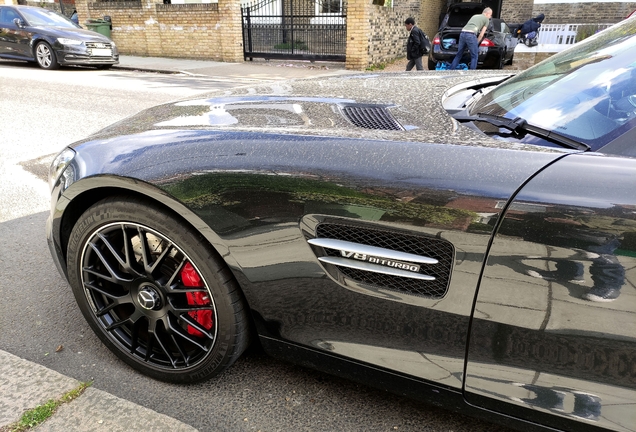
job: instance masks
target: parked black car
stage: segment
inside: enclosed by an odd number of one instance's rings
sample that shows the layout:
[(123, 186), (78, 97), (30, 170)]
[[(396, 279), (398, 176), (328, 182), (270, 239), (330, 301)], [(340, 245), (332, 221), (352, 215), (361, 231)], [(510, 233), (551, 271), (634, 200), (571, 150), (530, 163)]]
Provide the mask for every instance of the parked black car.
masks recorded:
[[(462, 29), (468, 22), (473, 15), (482, 13), (485, 7), (483, 3), (456, 3), (451, 5), (441, 22), (440, 27), (432, 42), (432, 48), (429, 53), (428, 60), (428, 70), (435, 70), (438, 62), (451, 63), (457, 53), (457, 47)], [(478, 68), (502, 69), (505, 64), (512, 64), (515, 48), (518, 41), (515, 35), (516, 28), (512, 30), (502, 19), (493, 17), (487, 30), (479, 46)], [(466, 64), (470, 63), (468, 51), (466, 51)]]
[(0, 58), (20, 60), (35, 62), (44, 69), (55, 69), (62, 65), (85, 65), (106, 68), (119, 63), (119, 54), (114, 42), (108, 38), (98, 33), (84, 29), (59, 13), (47, 9), (29, 6), (7, 5), (0, 5)]
[(151, 108), (66, 148), (54, 159), (50, 175), (52, 200), (46, 233), (54, 261), (70, 285), (83, 315), (102, 342), (127, 364), (153, 378), (187, 384), (215, 376), (231, 365), (251, 342), (259, 342), (271, 355), (467, 413), (527, 429), (588, 431), (597, 427), (630, 432), (636, 429), (636, 54), (636, 20), (631, 19), (599, 33), (517, 75), (491, 71), (447, 72), (442, 82), (437, 74), (362, 74), (242, 88)]

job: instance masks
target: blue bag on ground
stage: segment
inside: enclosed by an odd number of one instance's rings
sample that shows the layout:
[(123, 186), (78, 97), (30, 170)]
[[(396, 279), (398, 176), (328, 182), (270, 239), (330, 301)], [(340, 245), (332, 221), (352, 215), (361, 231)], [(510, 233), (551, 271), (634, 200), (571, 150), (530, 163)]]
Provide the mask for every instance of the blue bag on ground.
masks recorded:
[[(450, 70), (451, 63), (440, 61), (438, 62), (437, 62), (435, 70)], [(465, 63), (460, 63), (457, 68), (457, 70), (468, 70), (468, 65)]]

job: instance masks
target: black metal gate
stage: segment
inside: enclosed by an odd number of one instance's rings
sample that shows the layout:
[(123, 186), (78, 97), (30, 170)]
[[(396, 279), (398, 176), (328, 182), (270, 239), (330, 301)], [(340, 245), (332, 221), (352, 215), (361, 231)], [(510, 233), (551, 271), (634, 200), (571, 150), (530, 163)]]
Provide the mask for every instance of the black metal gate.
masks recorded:
[(345, 61), (346, 55), (346, 0), (256, 0), (242, 4), (244, 59), (262, 58), (271, 59), (292, 59), (334, 61)]

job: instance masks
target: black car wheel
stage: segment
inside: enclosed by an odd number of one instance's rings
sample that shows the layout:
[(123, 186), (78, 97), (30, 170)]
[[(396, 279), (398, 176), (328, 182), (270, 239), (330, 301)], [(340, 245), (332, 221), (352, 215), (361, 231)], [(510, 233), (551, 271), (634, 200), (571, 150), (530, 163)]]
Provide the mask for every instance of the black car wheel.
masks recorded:
[(506, 63), (508, 65), (512, 65), (513, 63), (514, 55), (514, 51), (510, 58)]
[(501, 50), (499, 54), (499, 56), (498, 60), (496, 64), (496, 69), (504, 69), (505, 59), (507, 52), (506, 50)]
[(50, 70), (59, 68), (56, 55), (50, 46), (45, 42), (41, 42), (37, 44), (35, 49), (36, 55), (36, 60), (38, 64), (41, 68)]
[(437, 62), (433, 61), (429, 59), (428, 60), (428, 69), (431, 70), (436, 70)]
[(68, 274), (77, 303), (91, 327), (110, 350), (132, 367), (154, 378), (171, 382), (187, 383), (205, 380), (228, 368), (244, 351), (248, 343), (248, 318), (242, 294), (229, 269), (200, 235), (184, 226), (184, 222), (149, 203), (144, 204), (131, 198), (120, 197), (103, 200), (87, 210), (74, 225), (68, 244)]

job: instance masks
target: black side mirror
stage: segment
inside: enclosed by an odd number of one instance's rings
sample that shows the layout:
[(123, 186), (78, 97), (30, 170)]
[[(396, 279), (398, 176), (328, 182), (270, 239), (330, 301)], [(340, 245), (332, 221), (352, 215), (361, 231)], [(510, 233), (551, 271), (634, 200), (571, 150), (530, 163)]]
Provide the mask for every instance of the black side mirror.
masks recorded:
[(17, 27), (22, 28), (26, 27), (26, 25), (24, 21), (22, 19), (18, 18), (14, 18), (13, 21), (13, 22)]

